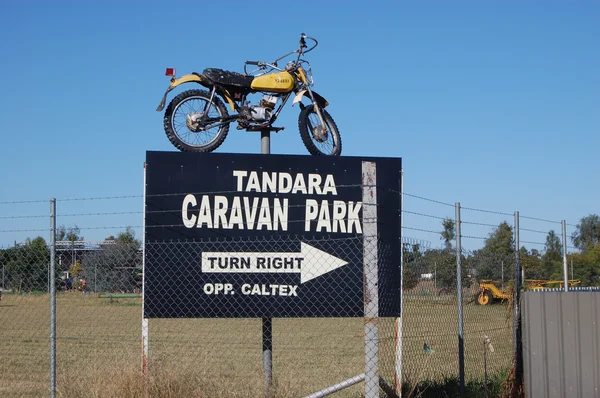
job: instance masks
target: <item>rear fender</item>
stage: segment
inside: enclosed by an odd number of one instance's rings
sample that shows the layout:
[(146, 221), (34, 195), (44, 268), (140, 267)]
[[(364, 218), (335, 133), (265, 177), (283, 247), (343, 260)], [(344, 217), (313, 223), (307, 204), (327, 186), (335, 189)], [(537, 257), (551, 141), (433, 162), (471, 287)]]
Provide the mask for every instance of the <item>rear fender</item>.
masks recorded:
[(168, 93), (180, 85), (186, 83), (194, 82), (200, 84), (206, 80), (204, 77), (196, 73), (185, 75), (177, 79), (171, 79), (170, 84), (163, 97), (159, 105), (155, 111), (161, 112), (165, 106)]

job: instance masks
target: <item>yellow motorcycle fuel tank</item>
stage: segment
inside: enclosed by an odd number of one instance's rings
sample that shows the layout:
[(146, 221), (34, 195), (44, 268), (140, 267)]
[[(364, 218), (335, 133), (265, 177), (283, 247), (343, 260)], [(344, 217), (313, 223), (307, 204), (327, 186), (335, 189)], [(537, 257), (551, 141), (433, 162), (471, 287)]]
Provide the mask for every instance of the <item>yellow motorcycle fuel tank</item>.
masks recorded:
[(264, 91), (280, 93), (286, 93), (292, 91), (294, 84), (294, 80), (292, 75), (285, 71), (281, 71), (283, 72), (272, 73), (260, 76), (254, 78), (251, 84), (251, 89), (259, 91)]

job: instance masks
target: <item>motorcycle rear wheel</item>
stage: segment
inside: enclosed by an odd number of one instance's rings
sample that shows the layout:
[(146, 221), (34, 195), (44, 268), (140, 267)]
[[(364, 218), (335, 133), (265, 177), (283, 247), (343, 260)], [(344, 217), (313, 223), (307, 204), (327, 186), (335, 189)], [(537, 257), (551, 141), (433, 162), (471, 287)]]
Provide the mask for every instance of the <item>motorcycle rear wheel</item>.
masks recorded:
[(321, 108), (320, 111), (326, 126), (326, 133), (323, 135), (322, 125), (319, 117), (312, 104), (303, 108), (299, 116), (299, 129), (302, 140), (309, 153), (317, 156), (321, 155), (330, 156), (340, 156), (342, 149), (342, 143), (339, 131), (335, 122), (328, 112)]
[[(204, 108), (210, 99), (210, 93), (204, 90), (193, 89), (180, 93), (169, 103), (164, 116), (164, 130), (171, 143), (182, 152), (211, 152), (218, 148), (224, 141), (229, 131), (229, 123), (212, 127), (205, 129), (201, 120)], [(212, 102), (207, 112), (207, 117), (217, 120), (209, 124), (217, 123), (228, 117), (227, 109), (218, 97), (214, 96)]]

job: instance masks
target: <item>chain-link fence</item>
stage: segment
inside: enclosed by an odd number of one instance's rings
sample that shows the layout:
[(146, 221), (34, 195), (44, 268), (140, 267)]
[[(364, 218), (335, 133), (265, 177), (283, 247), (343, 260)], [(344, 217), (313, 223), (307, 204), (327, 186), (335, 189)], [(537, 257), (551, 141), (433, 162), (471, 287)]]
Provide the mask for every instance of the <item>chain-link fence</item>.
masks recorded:
[[(403, 372), (408, 382), (415, 383), (421, 380), (441, 380), (459, 376), (459, 343), (456, 251), (449, 249), (432, 249), (427, 246), (428, 242), (409, 241), (404, 243), (403, 320), (404, 327), (403, 342)], [(477, 378), (482, 379), (486, 372), (492, 373), (502, 371), (510, 366), (513, 352), (511, 313), (508, 305), (512, 293), (508, 279), (503, 283), (499, 277), (497, 281), (482, 279), (481, 275), (477, 276), (477, 269), (501, 266), (502, 258), (480, 258), (472, 252), (462, 251), (462, 302), (464, 337), (464, 352), (465, 374), (467, 379)], [(481, 288), (486, 286), (490, 288), (483, 293)], [(506, 273), (514, 266), (508, 264)], [(490, 297), (492, 290), (496, 294)]]
[[(144, 245), (134, 228), (91, 225), (78, 228), (63, 227), (66, 216), (59, 209), (53, 251), (50, 228), (42, 226), (22, 232), (41, 236), (0, 250), (3, 275), (0, 321), (2, 396), (44, 396), (49, 393), (52, 373), (48, 355), (50, 348), (50, 279), (56, 286), (56, 369), (56, 392), (58, 396), (135, 396), (147, 389), (152, 397), (174, 393), (179, 396), (259, 396), (265, 393), (264, 357), (265, 320), (260, 317), (261, 311), (276, 315), (270, 318), (269, 345), (272, 352), (272, 396), (304, 396), (345, 381), (352, 386), (340, 392), (341, 396), (354, 396), (364, 389), (366, 348), (369, 344), (365, 341), (363, 257), (369, 254), (361, 235), (351, 234), (344, 238), (328, 238), (276, 235), (271, 238), (209, 239), (202, 241), (155, 241)], [(376, 371), (384, 388), (393, 388), (395, 373), (397, 318), (400, 302), (399, 294), (379, 294), (375, 280), (375, 294), (378, 302), (372, 323), (377, 329), (373, 342)], [(377, 265), (374, 276), (399, 285), (399, 261), (391, 263), (389, 243), (376, 241), (373, 254)], [(107, 237), (102, 240), (82, 240), (82, 235), (98, 230)], [(52, 256), (56, 270), (53, 278), (48, 277)], [(141, 340), (146, 340), (147, 356), (144, 361)], [(113, 215), (98, 211), (89, 217)], [(147, 366), (145, 378), (141, 372), (143, 360)], [(48, 215), (38, 219), (48, 226)], [(144, 277), (147, 297), (143, 303)], [(232, 269), (239, 278), (230, 279)], [(143, 275), (144, 263), (149, 266)]]
[[(191, 242), (167, 241), (148, 242), (143, 256), (141, 197), (58, 201), (54, 277), (48, 277), (51, 257), (49, 201), (3, 204), (1, 235), (19, 237), (0, 249), (1, 287), (0, 316), (0, 396), (48, 396), (50, 389), (50, 282), (56, 286), (56, 396), (140, 396), (146, 389), (151, 396), (260, 396), (265, 392), (264, 359), (265, 321), (257, 310), (266, 305), (271, 312), (290, 316), (274, 316), (271, 320), (272, 380), (274, 396), (302, 397), (345, 380), (360, 381), (334, 396), (356, 396), (364, 392), (365, 354), (364, 282), (362, 268), (345, 265), (339, 268), (335, 277), (322, 286), (303, 291), (302, 275), (292, 268), (295, 259), (287, 258), (289, 271), (277, 275), (277, 284), (264, 273), (240, 273), (244, 279), (226, 281), (225, 272), (204, 273), (201, 267), (202, 253), (302, 253), (302, 243), (352, 264), (362, 262), (363, 236), (355, 235), (340, 238), (285, 236), (275, 235), (269, 238), (217, 239)], [(444, 219), (453, 219), (453, 205), (432, 202), (432, 206), (443, 206), (444, 211), (404, 212), (404, 233), (423, 230), (435, 235), (439, 243), (403, 237), (401, 245), (403, 268), (401, 324), (392, 314), (399, 297), (382, 295), (379, 299), (378, 335), (378, 374), (385, 385), (393, 386), (401, 365), (402, 381), (410, 387), (423, 380), (442, 380), (459, 376), (459, 315), (455, 237), (442, 235)], [(512, 298), (515, 276), (515, 253), (495, 253), (472, 247), (462, 249), (462, 311), (465, 379), (471, 380), (507, 370), (513, 358)], [(484, 243), (503, 221), (512, 230), (511, 214), (489, 214), (469, 209), (463, 210), (462, 237), (469, 242)], [(148, 270), (151, 302), (142, 302), (144, 261), (165, 264), (165, 270)], [(235, 263), (215, 255), (214, 269), (256, 266), (256, 257)], [(378, 268), (385, 271), (391, 246), (389, 242), (378, 242)], [(292, 302), (299, 292), (311, 305), (301, 311)], [(282, 298), (269, 305), (260, 302), (267, 293)], [(220, 282), (219, 294), (231, 284), (226, 302), (214, 292)], [(525, 232), (543, 230), (528, 218)], [(399, 276), (382, 273), (378, 279), (384, 283)], [(71, 228), (74, 216), (85, 221), (80, 228)], [(203, 318), (180, 308), (203, 309)], [(91, 212), (78, 208), (89, 201), (97, 210)], [(216, 311), (236, 316), (218, 319)], [(310, 316), (313, 309), (328, 317)], [(145, 348), (147, 371), (143, 377)], [(283, 254), (278, 266), (287, 264)], [(437, 226), (426, 226), (432, 219)]]

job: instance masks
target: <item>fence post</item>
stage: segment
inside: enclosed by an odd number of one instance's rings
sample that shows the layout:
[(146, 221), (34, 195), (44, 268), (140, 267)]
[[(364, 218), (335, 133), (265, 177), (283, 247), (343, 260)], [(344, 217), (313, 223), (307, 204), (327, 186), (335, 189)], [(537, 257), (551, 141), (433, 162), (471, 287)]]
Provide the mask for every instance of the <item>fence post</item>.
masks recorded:
[(54, 398), (56, 391), (56, 286), (55, 275), (56, 235), (56, 199), (51, 197), (50, 204), (50, 268), (49, 272), (50, 302), (50, 397)]
[(522, 344), (521, 338), (522, 334), (521, 327), (520, 308), (521, 274), (519, 232), (519, 212), (515, 211), (514, 215), (515, 241), (515, 285), (513, 298), (514, 302), (513, 325), (513, 338), (515, 354), (515, 385), (517, 391), (522, 384), (523, 372), (523, 367)]
[(399, 305), (400, 309), (400, 313), (398, 318), (396, 318), (396, 341), (395, 364), (394, 390), (398, 397), (402, 397), (402, 362), (403, 358), (402, 354), (403, 344), (402, 340), (403, 332), (403, 281), (404, 261), (402, 237), (403, 217), (402, 212), (404, 208), (403, 205), (403, 169), (400, 170), (400, 211), (399, 215), (400, 219), (400, 242), (399, 240), (400, 248), (400, 301)]
[(460, 208), (460, 202), (455, 202), (455, 222), (456, 234), (457, 282), (457, 294), (458, 316), (458, 343), (459, 365), (459, 377), (460, 395), (464, 394), (465, 381), (464, 366), (464, 341), (463, 318), (462, 284), (462, 270), (461, 257), (462, 253), (461, 242), (461, 231)]
[(561, 223), (562, 229), (562, 235), (563, 257), (563, 267), (564, 287), (564, 291), (567, 292), (569, 288), (568, 281), (568, 272), (567, 249), (566, 226), (566, 221), (562, 219)]
[(363, 233), (363, 249), (364, 289), (364, 314), (365, 336), (365, 398), (379, 398), (378, 355), (378, 271), (378, 247), (376, 177), (376, 163), (363, 161), (362, 166)]
[(141, 361), (142, 375), (144, 379), (144, 389), (145, 395), (147, 398), (149, 390), (148, 381), (149, 376), (148, 371), (148, 367), (149, 321), (145, 316), (145, 281), (146, 239), (146, 164), (144, 161), (143, 180), (143, 197), (142, 244), (142, 292), (141, 290), (142, 298), (142, 336), (141, 340), (142, 350), (142, 359)]
[[(272, 327), (272, 317), (262, 318), (262, 347), (263, 357), (262, 359), (264, 380), (266, 391), (266, 397), (271, 397), (272, 393), (271, 389), (273, 376), (272, 375), (272, 368), (273, 364), (272, 360), (273, 350), (272, 342), (273, 338)], [(270, 129), (261, 129), (261, 154), (271, 154), (270, 139)]]

